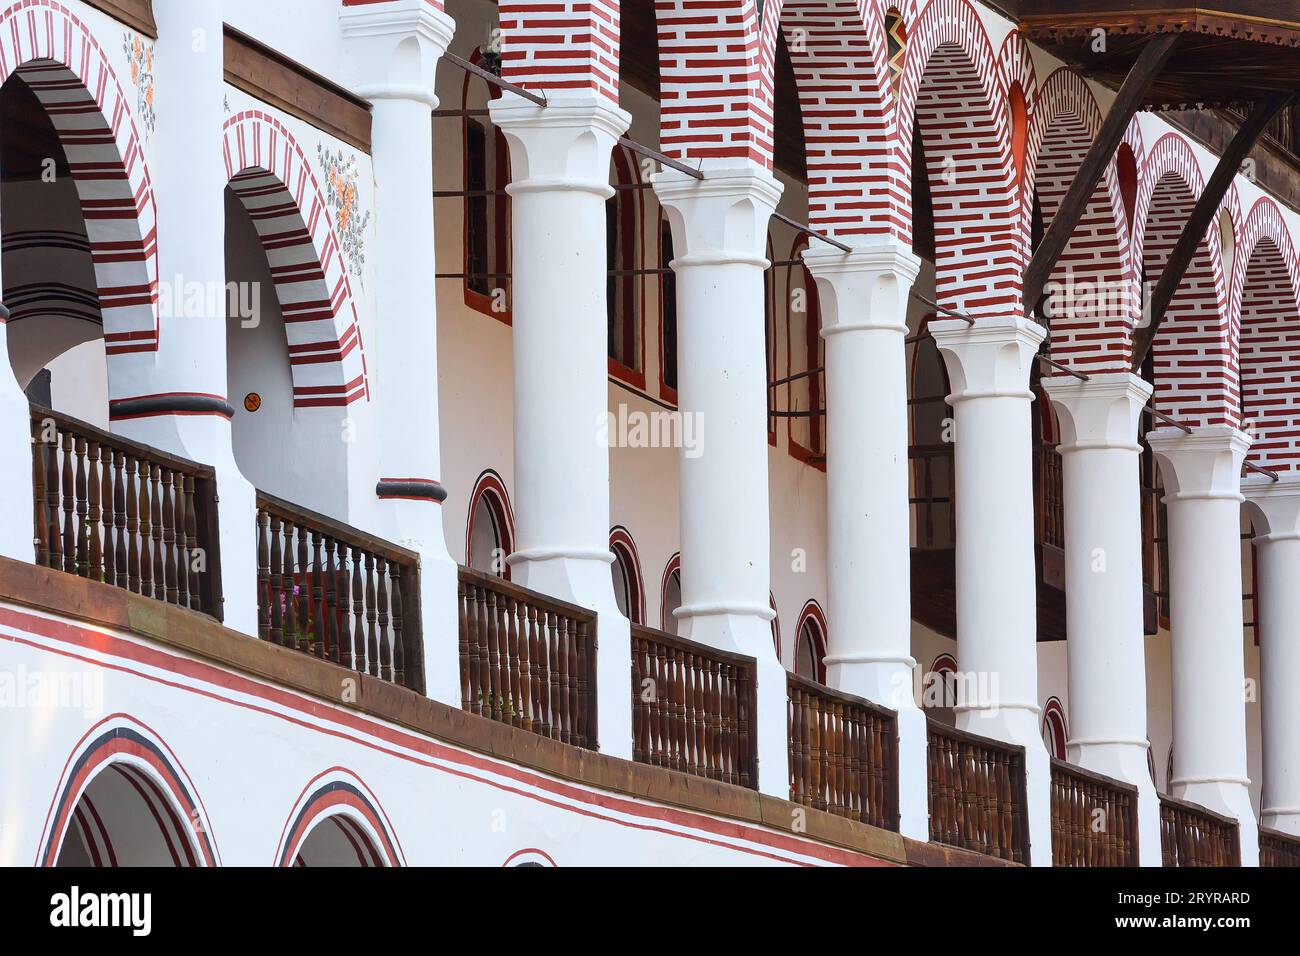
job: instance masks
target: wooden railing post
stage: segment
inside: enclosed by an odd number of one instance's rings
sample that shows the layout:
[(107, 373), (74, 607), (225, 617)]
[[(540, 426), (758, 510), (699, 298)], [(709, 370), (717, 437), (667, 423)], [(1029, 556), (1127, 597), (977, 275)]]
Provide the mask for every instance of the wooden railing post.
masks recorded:
[(1028, 815), (1024, 749), (951, 728), (930, 719), (928, 748), (931, 839), (935, 842), (951, 845), (1022, 864), (1029, 864)]

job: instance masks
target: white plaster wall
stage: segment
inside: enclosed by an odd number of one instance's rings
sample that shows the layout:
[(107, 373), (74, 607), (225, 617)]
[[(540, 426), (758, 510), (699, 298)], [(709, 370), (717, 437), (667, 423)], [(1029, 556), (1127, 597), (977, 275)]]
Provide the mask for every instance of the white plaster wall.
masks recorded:
[[(269, 866), (297, 801), (314, 778), (334, 768), (348, 769), (372, 791), (410, 865), (500, 866), (521, 849), (549, 853), (558, 865), (657, 866), (779, 865), (784, 862), (838, 863), (861, 861), (861, 857), (784, 832), (749, 826), (567, 783), (356, 715), (332, 704), (288, 693), (157, 647), (77, 627), (55, 639), (41, 636), (49, 620), (0, 604), (0, 634), (25, 637), (31, 644), (0, 640), (0, 668), (6, 673), (75, 676), (97, 691), (84, 700), (11, 707), (9, 718), (0, 723), (0, 866), (27, 866), (37, 858), (47, 809), (59, 791), (61, 774), (79, 742), (108, 715), (125, 714), (157, 736), (204, 809), (203, 823), (225, 866)], [(134, 658), (145, 648), (162, 653), (145, 665)], [(84, 664), (68, 657), (73, 652), (89, 654)]]

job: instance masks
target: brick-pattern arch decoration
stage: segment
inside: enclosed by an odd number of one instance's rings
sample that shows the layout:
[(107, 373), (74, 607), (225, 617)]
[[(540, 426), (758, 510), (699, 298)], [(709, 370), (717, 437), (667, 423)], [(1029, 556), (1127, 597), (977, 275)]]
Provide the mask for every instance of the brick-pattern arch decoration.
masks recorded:
[[(933, 0), (923, 8), (910, 33), (898, 108), (896, 175), (908, 182), (912, 163), (912, 131), (915, 118), (920, 121), (935, 214), (935, 239), (938, 258), (937, 293), (941, 304), (972, 314), (1004, 315), (1020, 309), (1025, 244), (1021, 238), (1021, 216), (1004, 99), (997, 77), (997, 61), (978, 12), (968, 0)], [(911, 238), (910, 198), (907, 203), (906, 240)]]
[(295, 408), (340, 407), (369, 397), (363, 344), (357, 310), (334, 222), (314, 171), (292, 134), (274, 117), (259, 110), (247, 110), (229, 117), (224, 127), (223, 150), (229, 184), (251, 217), (268, 259), (287, 333)]
[[(1141, 310), (1140, 288), (1131, 257), (1131, 239), (1115, 161), (1110, 162), (1050, 277), (1057, 289), (1049, 304), (1055, 308), (1049, 324), (1053, 357), (1073, 367), (1093, 372), (1120, 372), (1128, 370), (1132, 348), (1132, 334)], [(1064, 67), (1047, 78), (1039, 95), (1030, 140), (1034, 183), (1024, 201), (1031, 212), (1036, 189), (1045, 226), (1050, 225), (1102, 124), (1102, 112), (1084, 78)]]
[[(35, 866), (56, 867), (63, 845), (77, 823), (76, 812), (82, 797), (101, 773), (110, 772), (120, 773), (150, 809), (177, 866), (220, 866), (220, 857), (213, 839), (211, 822), (190, 778), (172, 750), (153, 729), (129, 715), (118, 713), (104, 718), (82, 736), (65, 763), (48, 810)], [(102, 831), (93, 845), (111, 854), (112, 845)]]
[(766, 0), (764, 20), (779, 21), (793, 65), (802, 117), (808, 175), (808, 214), (810, 225), (838, 237), (898, 234), (903, 229), (901, 199), (891, 180), (891, 156), (886, 144), (895, 139), (893, 97), (887, 66), (888, 50), (882, 5), (852, 0)]
[(405, 867), (404, 854), (387, 815), (375, 794), (354, 772), (342, 767), (334, 767), (313, 778), (301, 792), (284, 826), (274, 861), (276, 867), (303, 866), (300, 851), (318, 825), (337, 824), (343, 836), (356, 852), (358, 865), (364, 868)]
[(661, 86), (660, 149), (670, 157), (687, 162), (708, 160), (717, 165), (740, 165), (748, 161), (770, 170), (773, 159), (773, 79), (779, 10), (764, 9), (761, 22), (756, 0), (655, 0)]
[[(1029, 140), (1034, 126), (1036, 106), (1039, 101), (1037, 77), (1029, 45), (1018, 30), (1011, 30), (1005, 38), (997, 56), (997, 78), (1004, 102), (1009, 110), (1013, 91), (1018, 90), (1027, 111), (1024, 144), (1018, 144), (1012, 131), (1012, 156), (1017, 172), (1017, 187), (1021, 200), (1021, 239), (1026, 245), (1024, 254), (1027, 259), (1032, 219), (1032, 195), (1034, 171), (1030, 159)], [(1008, 123), (1014, 119), (1008, 115)]]
[(1267, 196), (1259, 199), (1241, 226), (1230, 296), (1230, 314), (1238, 317), (1242, 415), (1243, 424), (1255, 437), (1248, 459), (1258, 465), (1284, 471), (1300, 471), (1300, 264), (1300, 260), (1279, 206)]
[[(1212, 224), (1191, 262), (1156, 337), (1152, 351), (1155, 375), (1155, 401), (1159, 410), (1189, 425), (1238, 424), (1240, 399), (1238, 366), (1232, 349), (1236, 338), (1229, 315), (1218, 224)], [(1152, 146), (1144, 164), (1136, 208), (1134, 246), (1150, 282), (1157, 280), (1204, 186), (1204, 176), (1190, 144), (1177, 133), (1167, 133)]]
[(620, 7), (618, 0), (564, 0), (543, 4), (527, 0), (501, 0), (499, 7), (502, 78), (525, 88), (540, 91), (593, 92), (616, 106), (619, 101)]
[(152, 182), (143, 153), (142, 142), (126, 96), (106, 55), (85, 23), (66, 7), (51, 0), (23, 0), (0, 12), (0, 84), (16, 74), (26, 82), (47, 112), (66, 155), (78, 194), (90, 245), (108, 356), (157, 350), (159, 337), (157, 237), (157, 214)]

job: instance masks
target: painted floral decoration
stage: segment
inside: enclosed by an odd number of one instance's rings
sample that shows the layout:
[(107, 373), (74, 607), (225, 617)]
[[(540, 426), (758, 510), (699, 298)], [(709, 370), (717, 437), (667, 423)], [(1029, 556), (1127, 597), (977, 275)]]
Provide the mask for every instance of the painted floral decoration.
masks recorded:
[(318, 154), (326, 179), (326, 199), (333, 215), (343, 253), (349, 263), (352, 274), (360, 278), (365, 262), (365, 232), (370, 220), (370, 212), (361, 210), (359, 206), (357, 161), (355, 156), (345, 158), (342, 150), (332, 151), (318, 145)]
[(124, 36), (124, 52), (130, 67), (131, 80), (137, 91), (137, 110), (139, 118), (148, 132), (152, 134), (156, 128), (154, 62), (154, 47), (137, 35), (127, 32)]

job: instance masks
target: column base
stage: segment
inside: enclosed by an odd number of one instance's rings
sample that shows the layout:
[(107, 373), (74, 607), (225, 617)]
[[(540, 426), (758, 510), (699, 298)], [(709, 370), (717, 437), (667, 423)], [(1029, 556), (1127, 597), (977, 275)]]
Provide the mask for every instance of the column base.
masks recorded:
[(1265, 808), (1261, 816), (1261, 827), (1294, 836), (1300, 837), (1300, 808), (1273, 809)]
[(611, 572), (614, 556), (608, 551), (575, 549), (530, 549), (508, 557), (514, 583), (533, 591), (595, 611), (597, 615), (597, 694), (598, 748), (601, 753), (630, 760), (633, 752), (631, 712), (631, 641), (630, 624), (617, 607)]
[(1258, 826), (1250, 796), (1248, 781), (1223, 779), (1187, 781), (1176, 779), (1171, 783), (1175, 797), (1200, 805), (1214, 811), (1237, 819), (1239, 824), (1239, 841), (1242, 866), (1258, 866)]
[(1139, 866), (1162, 867), (1159, 813), (1159, 795), (1151, 778), (1148, 760), (1148, 746), (1146, 742), (1100, 741), (1071, 741), (1068, 745), (1069, 762), (1083, 769), (1134, 785), (1138, 790), (1138, 830)]

